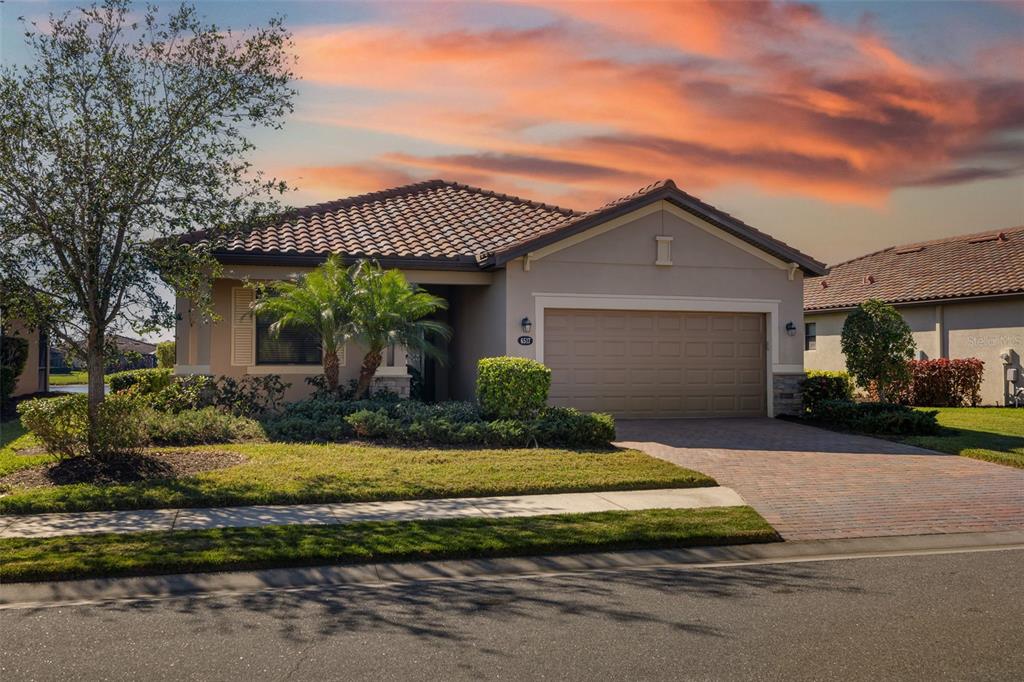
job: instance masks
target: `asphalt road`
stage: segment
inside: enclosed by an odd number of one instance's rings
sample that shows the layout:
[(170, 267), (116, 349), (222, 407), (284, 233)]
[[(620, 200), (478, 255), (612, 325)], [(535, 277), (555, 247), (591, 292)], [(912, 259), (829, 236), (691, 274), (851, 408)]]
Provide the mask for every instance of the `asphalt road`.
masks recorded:
[(319, 589), (0, 611), (0, 680), (314, 680), (587, 679), (725, 679), (1024, 679), (1024, 550), (974, 553), (704, 569), (667, 569), (481, 581), (406, 584), (398, 586)]

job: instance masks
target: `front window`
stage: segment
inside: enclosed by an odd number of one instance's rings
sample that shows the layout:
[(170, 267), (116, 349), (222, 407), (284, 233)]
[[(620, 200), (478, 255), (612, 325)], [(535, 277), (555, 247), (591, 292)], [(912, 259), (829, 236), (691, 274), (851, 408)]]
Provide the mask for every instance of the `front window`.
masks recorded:
[(256, 316), (256, 364), (271, 364), (321, 365), (322, 361), (321, 339), (317, 334), (307, 329), (295, 327), (286, 327), (277, 337), (270, 334), (269, 328), (274, 320), (265, 316)]
[(805, 350), (816, 350), (816, 323), (805, 323)]

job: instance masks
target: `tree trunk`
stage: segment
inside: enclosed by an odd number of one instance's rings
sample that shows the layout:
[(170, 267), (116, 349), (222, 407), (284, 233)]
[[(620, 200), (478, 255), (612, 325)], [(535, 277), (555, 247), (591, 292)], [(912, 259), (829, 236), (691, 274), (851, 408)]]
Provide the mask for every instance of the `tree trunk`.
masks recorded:
[(90, 327), (87, 341), (86, 354), (88, 377), (88, 446), (89, 454), (95, 456), (100, 455), (98, 437), (99, 417), (100, 406), (105, 397), (104, 374), (105, 367), (104, 346), (104, 329), (97, 327)]
[(362, 399), (368, 397), (371, 385), (376, 372), (382, 361), (382, 355), (381, 351), (370, 351), (365, 355), (361, 365), (359, 378), (356, 390), (356, 399)]
[(323, 358), (323, 369), (328, 387), (332, 392), (337, 389), (339, 377), (339, 362), (337, 352), (326, 352)]

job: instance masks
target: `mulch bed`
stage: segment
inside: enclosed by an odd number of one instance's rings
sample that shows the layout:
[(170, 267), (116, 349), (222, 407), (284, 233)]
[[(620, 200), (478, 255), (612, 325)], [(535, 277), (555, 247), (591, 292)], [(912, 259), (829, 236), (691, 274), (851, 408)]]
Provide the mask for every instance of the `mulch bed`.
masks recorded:
[(52, 487), (77, 483), (112, 484), (151, 480), (180, 478), (203, 472), (239, 465), (247, 461), (245, 456), (237, 453), (217, 451), (166, 450), (162, 451), (148, 451), (143, 454), (118, 456), (101, 461), (88, 457), (78, 457), (20, 470), (0, 478), (0, 487), (11, 488)]

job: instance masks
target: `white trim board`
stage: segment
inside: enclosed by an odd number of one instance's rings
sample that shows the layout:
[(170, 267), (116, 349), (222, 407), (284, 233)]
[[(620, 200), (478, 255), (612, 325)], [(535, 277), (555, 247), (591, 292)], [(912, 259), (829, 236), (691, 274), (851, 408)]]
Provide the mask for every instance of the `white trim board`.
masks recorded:
[(780, 373), (797, 366), (779, 364), (779, 325), (781, 300), (776, 299), (755, 299), (661, 296), (649, 296), (602, 294), (562, 294), (534, 292), (535, 310), (535, 359), (544, 362), (544, 326), (546, 309), (639, 310), (693, 312), (728, 312), (765, 314), (768, 333), (766, 345), (766, 411), (768, 416), (773, 416), (773, 376), (778, 366)]

